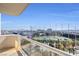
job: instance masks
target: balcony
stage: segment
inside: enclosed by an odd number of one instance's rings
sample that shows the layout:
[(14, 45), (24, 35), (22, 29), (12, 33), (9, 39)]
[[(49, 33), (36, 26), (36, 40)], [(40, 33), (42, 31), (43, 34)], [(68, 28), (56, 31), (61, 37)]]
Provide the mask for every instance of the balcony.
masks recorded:
[(3, 56), (71, 56), (73, 55), (66, 52), (53, 47), (51, 47), (45, 44), (35, 41), (30, 39), (25, 36), (15, 35), (1, 35), (0, 38), (0, 55)]

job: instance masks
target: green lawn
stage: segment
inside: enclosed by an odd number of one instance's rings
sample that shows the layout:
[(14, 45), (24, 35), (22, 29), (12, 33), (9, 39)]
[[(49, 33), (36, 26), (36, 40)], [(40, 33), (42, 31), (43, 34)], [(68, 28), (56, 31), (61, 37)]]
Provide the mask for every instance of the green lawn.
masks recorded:
[(25, 45), (31, 42), (28, 42), (30, 41), (25, 40), (21, 43), (21, 45)]

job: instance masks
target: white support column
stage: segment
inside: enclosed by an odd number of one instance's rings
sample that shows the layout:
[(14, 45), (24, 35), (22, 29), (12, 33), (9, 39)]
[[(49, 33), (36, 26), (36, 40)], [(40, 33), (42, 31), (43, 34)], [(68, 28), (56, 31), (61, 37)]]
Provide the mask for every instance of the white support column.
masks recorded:
[(0, 14), (0, 36), (1, 34), (1, 12)]

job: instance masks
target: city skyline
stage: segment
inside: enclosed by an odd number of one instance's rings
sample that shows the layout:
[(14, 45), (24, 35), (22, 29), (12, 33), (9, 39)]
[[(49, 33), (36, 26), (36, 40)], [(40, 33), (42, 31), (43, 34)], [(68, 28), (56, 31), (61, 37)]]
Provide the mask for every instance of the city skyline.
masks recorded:
[(36, 4), (32, 3), (34, 4), (29, 4), (27, 8), (25, 9), (21, 15), (17, 16), (13, 16), (2, 14), (1, 17), (1, 28), (4, 29), (30, 29), (30, 25), (31, 27), (32, 25), (33, 29), (44, 29), (51, 28), (55, 30), (55, 29), (60, 30), (62, 30), (62, 24), (63, 26), (63, 30), (67, 30), (68, 28), (68, 24), (70, 24), (70, 29), (75, 29), (75, 24), (77, 28), (77, 30), (79, 30), (79, 26), (78, 28), (79, 22), (79, 7), (78, 9), (79, 5), (79, 4), (37, 4), (39, 3)]

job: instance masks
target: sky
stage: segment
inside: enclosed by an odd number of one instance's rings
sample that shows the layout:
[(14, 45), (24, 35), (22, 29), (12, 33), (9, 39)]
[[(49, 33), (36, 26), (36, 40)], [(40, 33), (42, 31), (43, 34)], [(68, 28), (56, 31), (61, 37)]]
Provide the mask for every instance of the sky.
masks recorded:
[(38, 4), (33, 3), (32, 4), (28, 4), (30, 5), (24, 10), (22, 14), (18, 16), (14, 16), (3, 14), (2, 13), (1, 20), (1, 28), (4, 29), (11, 30), (18, 29), (22, 29), (20, 30), (25, 29), (30, 29), (30, 27), (33, 27), (31, 28), (35, 30), (38, 29), (43, 29), (52, 28), (54, 30), (67, 30), (68, 28), (68, 23), (69, 25), (69, 29), (75, 29), (75, 25), (76, 25), (76, 29), (79, 29), (79, 4), (70, 4), (66, 3), (65, 5), (64, 3), (62, 4), (51, 3), (51, 4), (46, 3), (48, 4), (44, 3), (46, 4), (42, 3), (36, 3)]

